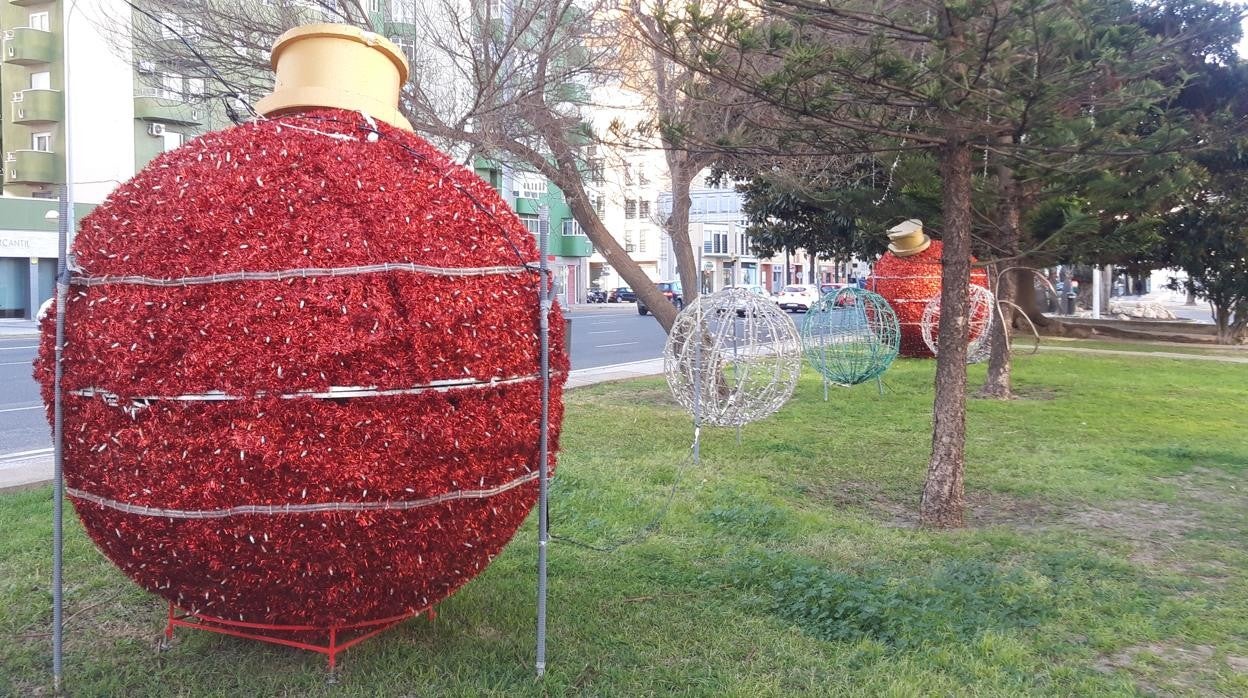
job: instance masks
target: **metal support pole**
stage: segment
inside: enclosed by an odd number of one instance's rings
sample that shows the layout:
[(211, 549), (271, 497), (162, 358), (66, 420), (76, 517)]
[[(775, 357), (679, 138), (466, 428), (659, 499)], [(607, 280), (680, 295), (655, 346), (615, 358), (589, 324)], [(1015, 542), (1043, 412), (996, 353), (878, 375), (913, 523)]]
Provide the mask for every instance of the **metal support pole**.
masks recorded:
[(540, 254), (539, 273), (541, 409), (539, 460), (539, 514), (537, 624), (536, 651), (536, 673), (539, 678), (544, 675), (546, 668), (547, 565), (547, 550), (549, 541), (548, 522), (548, 481), (550, 376), (549, 317), (552, 305), (551, 301), (547, 259), (549, 228), (549, 206), (542, 205), (539, 214), (539, 248)]
[(1101, 316), (1101, 267), (1093, 264), (1092, 271), (1092, 317), (1099, 320)]
[(703, 374), (701, 362), (703, 339), (706, 335), (704, 331), (704, 320), (703, 305), (699, 304), (698, 309), (696, 330), (697, 334), (695, 348), (695, 378), (696, 382), (693, 405), (694, 428), (693, 461), (695, 465), (700, 464), (700, 436), (701, 398), (703, 387)]
[(59, 192), (58, 217), (58, 262), (56, 292), (56, 333), (54, 355), (54, 409), (53, 442), (54, 446), (53, 547), (52, 596), (53, 597), (52, 640), (53, 649), (52, 666), (54, 691), (59, 692), (62, 686), (63, 614), (63, 511), (64, 491), (63, 468), (63, 350), (65, 342), (65, 307), (69, 283), (68, 252), (68, 232), (73, 216), (66, 185), (62, 185)]

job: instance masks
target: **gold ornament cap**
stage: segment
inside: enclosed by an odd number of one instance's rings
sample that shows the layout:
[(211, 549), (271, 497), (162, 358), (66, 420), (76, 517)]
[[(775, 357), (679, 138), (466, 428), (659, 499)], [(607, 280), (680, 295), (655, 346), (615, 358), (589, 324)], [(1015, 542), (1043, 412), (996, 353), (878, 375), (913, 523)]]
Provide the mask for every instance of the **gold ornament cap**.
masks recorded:
[(412, 126), (397, 108), (401, 88), (409, 75), (409, 66), (401, 50), (393, 43), (379, 35), (350, 25), (321, 23), (296, 27), (278, 36), (271, 53), (271, 65), (276, 74), (274, 93), (256, 102), (257, 111), (269, 117), (321, 107), (328, 107), (359, 111), (404, 130), (413, 131)]
[(888, 248), (893, 254), (899, 257), (913, 256), (922, 252), (929, 248), (931, 243), (930, 237), (923, 232), (922, 222), (917, 219), (909, 219), (889, 229), (888, 234), (890, 241)]

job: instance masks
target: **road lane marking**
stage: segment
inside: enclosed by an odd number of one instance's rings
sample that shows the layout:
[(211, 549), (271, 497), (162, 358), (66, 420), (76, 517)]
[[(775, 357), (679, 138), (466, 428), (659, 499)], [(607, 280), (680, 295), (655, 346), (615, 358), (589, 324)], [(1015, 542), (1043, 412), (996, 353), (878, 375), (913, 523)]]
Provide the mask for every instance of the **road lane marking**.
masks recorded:
[(39, 409), (43, 409), (43, 405), (34, 405), (36, 406), (14, 408), (0, 409), (0, 413), (3, 413), (19, 411), (25, 411)]
[(595, 345), (594, 349), (595, 348), (605, 348), (639, 344), (639, 342), (624, 342), (622, 343), (617, 343), (602, 345)]
[(0, 454), (0, 461), (20, 460), (36, 456), (49, 454), (53, 452), (52, 447), (25, 451)]
[(617, 333), (622, 331), (620, 330), (602, 330), (598, 331), (591, 331), (587, 334), (596, 334), (613, 333)]
[(0, 366), (27, 365), (33, 364), (33, 359), (28, 361), (10, 362), (6, 362), (0, 363)]
[(29, 346), (3, 347), (0, 347), (0, 351), (7, 350), (37, 349), (39, 345), (31, 345)]

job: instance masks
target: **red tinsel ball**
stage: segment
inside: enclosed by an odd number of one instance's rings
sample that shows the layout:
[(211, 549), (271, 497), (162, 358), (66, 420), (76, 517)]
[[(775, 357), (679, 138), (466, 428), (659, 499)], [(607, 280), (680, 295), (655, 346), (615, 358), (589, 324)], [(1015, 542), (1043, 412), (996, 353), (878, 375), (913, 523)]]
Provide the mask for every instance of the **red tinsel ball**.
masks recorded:
[[(941, 292), (941, 266), (942, 242), (933, 240), (927, 249), (915, 255), (900, 257), (887, 251), (876, 264), (868, 282), (868, 288), (878, 293), (886, 299), (896, 312), (901, 331), (900, 354), (907, 357), (928, 358), (933, 356), (922, 337), (921, 322), (925, 307), (929, 300)], [(971, 284), (988, 288), (987, 272), (980, 266), (971, 270)]]
[[(140, 585), (193, 612), (235, 621), (325, 627), (392, 617), (430, 608), (482, 570), (511, 538), (536, 500), (540, 409), (538, 275), (522, 267), (539, 256), (533, 238), (492, 188), (416, 136), (346, 111), (327, 110), (251, 123), (204, 136), (159, 157), (84, 219), (73, 249), (83, 276), (103, 283), (72, 285), (66, 306), (64, 461), (67, 487), (87, 531), (108, 557)], [(562, 418), (563, 325), (557, 308), (552, 314), (551, 464)], [(165, 279), (309, 269), (338, 269), (328, 275), (156, 285), (106, 277)], [(51, 414), (54, 323), (46, 323), (36, 372)], [(385, 263), (423, 265), (421, 269), (360, 270)], [(477, 270), (457, 276), (424, 268)]]

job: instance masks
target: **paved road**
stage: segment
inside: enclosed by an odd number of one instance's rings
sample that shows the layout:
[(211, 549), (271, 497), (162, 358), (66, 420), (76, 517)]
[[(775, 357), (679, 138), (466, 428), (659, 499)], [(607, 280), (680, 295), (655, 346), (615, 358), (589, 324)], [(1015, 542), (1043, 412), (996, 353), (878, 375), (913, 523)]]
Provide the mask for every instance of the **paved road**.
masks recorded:
[(0, 338), (0, 455), (50, 448), (50, 435), (37, 385), (31, 376), (32, 362), (35, 354), (36, 338)]
[[(607, 304), (574, 309), (569, 315), (572, 319), (572, 366), (578, 369), (632, 362), (661, 356), (666, 335), (653, 316), (639, 316), (634, 303), (621, 304)], [(37, 339), (31, 338), (0, 338), (0, 463), (51, 449), (50, 431), (44, 415), (39, 390), (31, 374)]]
[(652, 315), (640, 316), (634, 303), (579, 306), (567, 315), (572, 319), (572, 369), (579, 369), (643, 360), (661, 356), (667, 335)]

